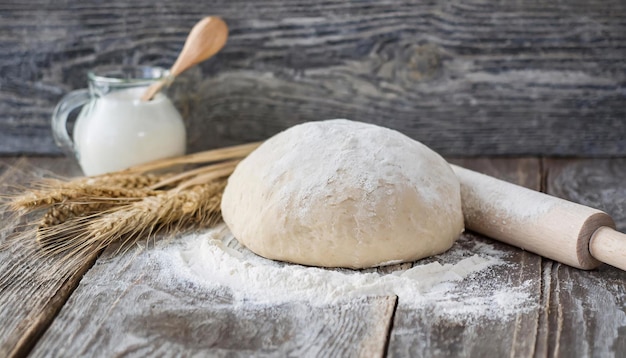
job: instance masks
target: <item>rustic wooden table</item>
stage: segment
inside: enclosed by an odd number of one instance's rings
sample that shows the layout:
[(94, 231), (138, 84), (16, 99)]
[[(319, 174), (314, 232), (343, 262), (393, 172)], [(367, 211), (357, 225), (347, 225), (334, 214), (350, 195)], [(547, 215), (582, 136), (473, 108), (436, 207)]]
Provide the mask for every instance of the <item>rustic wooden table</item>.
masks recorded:
[[(506, 258), (515, 265), (493, 269), (489, 284), (523, 289), (533, 301), (532, 308), (518, 313), (462, 322), (437, 318), (436, 311), (403, 309), (394, 296), (357, 299), (347, 304), (312, 306), (299, 302), (276, 305), (235, 305), (227, 295), (201, 295), (185, 285), (164, 286), (156, 277), (155, 266), (148, 256), (149, 249), (120, 255), (108, 250), (98, 257), (78, 265), (68, 272), (61, 270), (54, 259), (24, 262), (20, 244), (15, 244), (0, 253), (0, 356), (284, 356), (382, 356), (405, 357), (461, 356), (465, 357), (622, 356), (626, 353), (626, 273), (606, 265), (594, 271), (581, 271), (471, 233), (465, 233), (456, 246), (478, 241), (486, 242), (507, 253)], [(450, 158), (451, 162), (538, 190), (604, 210), (615, 218), (619, 230), (626, 231), (626, 159)], [(65, 175), (79, 174), (75, 164), (63, 158), (1, 158), (0, 184), (20, 184), (36, 170), (48, 170)], [(4, 213), (0, 241), (15, 229)], [(53, 272), (58, 279), (40, 280), (40, 272)]]

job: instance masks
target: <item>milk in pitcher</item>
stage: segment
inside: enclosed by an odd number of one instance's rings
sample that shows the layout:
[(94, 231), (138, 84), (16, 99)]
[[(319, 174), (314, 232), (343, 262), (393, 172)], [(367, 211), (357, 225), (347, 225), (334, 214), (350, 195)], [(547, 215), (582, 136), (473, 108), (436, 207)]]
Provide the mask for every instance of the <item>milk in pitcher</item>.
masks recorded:
[(180, 115), (167, 97), (161, 93), (157, 94), (153, 100), (146, 102), (139, 100), (146, 88), (138, 87), (109, 93), (83, 107), (75, 126), (73, 134), (76, 152), (80, 165), (86, 175), (95, 175), (115, 171), (139, 164), (162, 158), (177, 156), (185, 154), (186, 132)]

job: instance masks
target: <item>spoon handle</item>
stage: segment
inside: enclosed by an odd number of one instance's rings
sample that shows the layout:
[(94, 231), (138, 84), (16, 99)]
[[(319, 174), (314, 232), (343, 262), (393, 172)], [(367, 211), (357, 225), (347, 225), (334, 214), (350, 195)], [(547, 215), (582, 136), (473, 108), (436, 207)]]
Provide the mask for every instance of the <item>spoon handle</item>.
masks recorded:
[(227, 41), (228, 33), (228, 28), (225, 22), (219, 17), (211, 16), (202, 19), (191, 30), (180, 54), (170, 71), (170, 76), (177, 76), (191, 67), (211, 57), (221, 50)]
[(154, 83), (148, 87), (141, 97), (141, 101), (145, 101), (146, 102), (152, 100), (155, 95), (166, 85), (167, 81), (165, 80), (161, 80), (159, 81)]
[(188, 36), (182, 50), (173, 66), (171, 67), (169, 76), (151, 85), (144, 93), (141, 98), (142, 101), (149, 101), (165, 86), (172, 82), (174, 78), (191, 67), (209, 58), (217, 53), (225, 45), (228, 35), (228, 28), (225, 22), (219, 17), (210, 16), (202, 19), (193, 27)]

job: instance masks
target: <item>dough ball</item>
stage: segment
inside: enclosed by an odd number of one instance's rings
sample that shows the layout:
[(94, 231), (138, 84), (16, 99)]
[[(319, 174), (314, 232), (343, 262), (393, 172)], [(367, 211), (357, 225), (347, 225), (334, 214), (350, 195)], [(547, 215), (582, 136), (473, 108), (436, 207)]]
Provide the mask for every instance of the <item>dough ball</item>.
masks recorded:
[(301, 124), (286, 130), (269, 139), (239, 164), (229, 179), (222, 201), (223, 218), (235, 237), (244, 245), (257, 254), (267, 258), (307, 265), (329, 267), (364, 268), (420, 259), (446, 251), (464, 230), (459, 181), (446, 161), (424, 145), (396, 131), (369, 124), (338, 119)]

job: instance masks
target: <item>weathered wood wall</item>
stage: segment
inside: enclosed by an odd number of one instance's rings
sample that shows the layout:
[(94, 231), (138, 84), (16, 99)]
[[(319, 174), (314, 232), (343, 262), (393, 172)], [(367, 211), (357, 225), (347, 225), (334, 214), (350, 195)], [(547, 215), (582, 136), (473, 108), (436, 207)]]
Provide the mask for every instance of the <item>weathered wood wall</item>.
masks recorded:
[(85, 86), (85, 71), (100, 64), (153, 64), (171, 66), (190, 27), (205, 14), (223, 15), (232, 29), (228, 45), (218, 56), (180, 78), (170, 92), (187, 119), (191, 151), (265, 138), (293, 124), (305, 121), (341, 117), (376, 123), (401, 130), (446, 155), (500, 154), (571, 155), (626, 155), (626, 2), (622, 0), (570, 0), (557, 2), (530, 0), (437, 0), (415, 1), (377, 0), (356, 2), (345, 0), (176, 1), (159, 2), (143, 0), (131, 1), (28, 0), (0, 2), (0, 153), (58, 153), (50, 136), (49, 117), (55, 103), (69, 90)]

